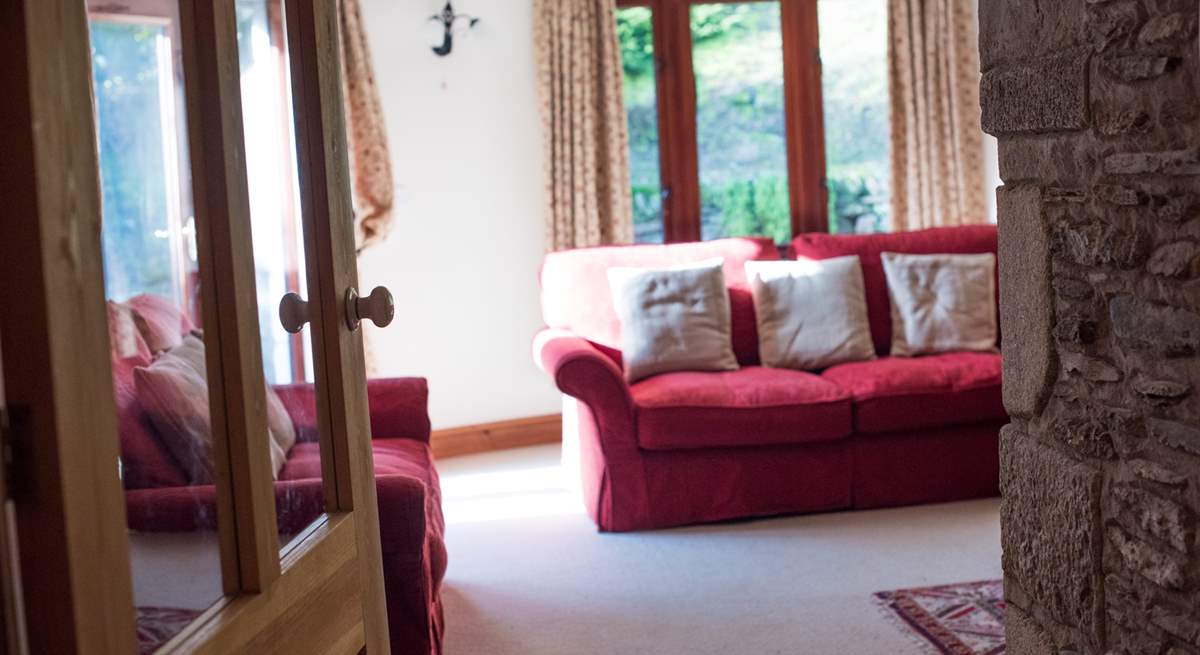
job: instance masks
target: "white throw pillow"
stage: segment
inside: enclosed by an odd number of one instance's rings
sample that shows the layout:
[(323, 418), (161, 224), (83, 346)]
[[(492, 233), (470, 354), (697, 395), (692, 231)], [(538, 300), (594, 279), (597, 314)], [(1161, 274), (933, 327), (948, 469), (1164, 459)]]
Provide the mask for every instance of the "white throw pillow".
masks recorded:
[(805, 370), (823, 369), (836, 364), (874, 359), (875, 353), (870, 332), (862, 269), (857, 255), (822, 260), (800, 259), (793, 261), (749, 261), (744, 265), (752, 292), (756, 316), (760, 357), (764, 366)]
[(738, 369), (738, 364), (732, 348), (730, 305), (723, 272), (723, 260), (717, 259), (662, 270), (619, 267), (608, 268), (609, 283), (615, 310), (621, 325), (622, 352), (627, 380), (631, 382), (660, 373), (684, 370), (720, 371)]
[(947, 254), (917, 255), (883, 252), (881, 257), (886, 276), (891, 304), (893, 335), (891, 351), (893, 356), (907, 356), (955, 351), (995, 351), (997, 338), (995, 277), (996, 257), (992, 253), (959, 255)]

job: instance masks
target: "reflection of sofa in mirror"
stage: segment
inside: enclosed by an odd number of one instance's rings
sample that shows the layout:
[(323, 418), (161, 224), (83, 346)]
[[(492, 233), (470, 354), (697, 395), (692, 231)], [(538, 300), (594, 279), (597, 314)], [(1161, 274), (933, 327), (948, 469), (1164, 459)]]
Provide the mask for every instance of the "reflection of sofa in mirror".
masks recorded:
[[(110, 303), (109, 319), (113, 353), (113, 373), (122, 455), (121, 472), (126, 494), (135, 594), (138, 605), (161, 609), (204, 610), (222, 595), (216, 529), (216, 493), (213, 484), (196, 484), (174, 456), (140, 402), (134, 373), (153, 362), (142, 331), (170, 326), (185, 335), (193, 329), (191, 321), (163, 299), (143, 295), (122, 304)], [(440, 584), (446, 565), (439, 483), (429, 444), (428, 389), (424, 378), (371, 379), (367, 384), (389, 625), (394, 653), (439, 653), (442, 631)], [(315, 390), (310, 383), (273, 386), (298, 435), (276, 476), (274, 487), (281, 546), (307, 526), (323, 512), (320, 451), (317, 443)]]

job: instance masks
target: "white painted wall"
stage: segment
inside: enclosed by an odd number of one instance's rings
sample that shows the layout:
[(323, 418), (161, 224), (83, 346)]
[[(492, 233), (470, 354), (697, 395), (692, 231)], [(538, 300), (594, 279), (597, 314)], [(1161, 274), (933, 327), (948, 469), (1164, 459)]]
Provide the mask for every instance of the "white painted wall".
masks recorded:
[(994, 223), (997, 221), (996, 190), (1002, 183), (999, 172), (998, 153), (998, 140), (994, 137), (985, 133), (983, 137), (984, 163), (984, 181), (987, 206), (989, 220)]
[(391, 327), (368, 334), (379, 375), (419, 375), (431, 380), (430, 412), (435, 429), (560, 412), (559, 397), (550, 380), (533, 365), (529, 345), (541, 323), (536, 276), (543, 252), (541, 132), (534, 81), (530, 0), (463, 0), (455, 3), (456, 10), (480, 15), (482, 20), (469, 37), (456, 41), (452, 54), (442, 59), (429, 50), (437, 35), (426, 19), (444, 5), (444, 0), (363, 0), (362, 7), (385, 112), (398, 188), (394, 230), (387, 241), (366, 251), (359, 262), (362, 288), (385, 284), (397, 298), (397, 320)]
[[(378, 376), (419, 375), (431, 380), (430, 413), (435, 429), (559, 412), (559, 397), (549, 379), (533, 365), (528, 344), (541, 324), (536, 277), (543, 252), (541, 133), (534, 80), (530, 0), (459, 0), (455, 9), (480, 15), (483, 20), (467, 38), (458, 40), (450, 57), (438, 58), (428, 49), (438, 34), (426, 20), (444, 4), (441, 0), (363, 0), (362, 6), (385, 112), (398, 188), (394, 231), (387, 241), (368, 250), (359, 262), (363, 290), (385, 284), (397, 299), (397, 321), (384, 331), (367, 328)], [(985, 136), (989, 213), (995, 219), (995, 187), (999, 184), (994, 138)]]

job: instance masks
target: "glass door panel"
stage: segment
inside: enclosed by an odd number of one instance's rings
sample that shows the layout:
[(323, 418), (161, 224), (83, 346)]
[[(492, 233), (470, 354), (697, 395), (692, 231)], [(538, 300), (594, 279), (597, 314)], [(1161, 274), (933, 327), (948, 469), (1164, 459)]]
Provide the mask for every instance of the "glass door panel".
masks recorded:
[(101, 235), (111, 351), (110, 355), (121, 451), (116, 472), (124, 485), (130, 548), (129, 552), (140, 647), (148, 653), (172, 637), (225, 595), (214, 481), (220, 470), (210, 411), (208, 369), (198, 281), (194, 221), (192, 211), (178, 31), (178, 5), (173, 2), (142, 3), (137, 14), (106, 7), (88, 13), (103, 205)]
[(287, 331), (280, 320), (280, 300), (289, 294), (306, 301), (308, 297), (308, 272), (301, 221), (288, 53), (282, 3), (278, 0), (237, 0), (237, 28), (241, 81), (242, 109), (263, 367), (269, 389), (268, 409), (276, 396), (288, 411), (270, 429), (280, 447), (273, 450), (276, 468), (277, 519), (281, 545), (286, 548), (293, 538), (320, 516), (324, 506), (320, 444), (312, 359), (312, 329), (305, 322), (295, 334)]
[(627, 7), (617, 9), (616, 20), (624, 72), (623, 79), (623, 94), (629, 137), (629, 147), (635, 243), (662, 243), (664, 238), (663, 209), (663, 192), (660, 173), (660, 152), (652, 10), (648, 7)]
[(887, 58), (888, 30), (887, 4), (885, 0), (819, 0), (818, 7), (824, 112), (830, 230), (837, 233), (862, 233), (888, 230), (890, 223), (890, 137)]
[(699, 3), (689, 8), (696, 90), (696, 122), (701, 194), (701, 233), (703, 240), (734, 236), (763, 235), (785, 244), (791, 237), (781, 20), (779, 2)]

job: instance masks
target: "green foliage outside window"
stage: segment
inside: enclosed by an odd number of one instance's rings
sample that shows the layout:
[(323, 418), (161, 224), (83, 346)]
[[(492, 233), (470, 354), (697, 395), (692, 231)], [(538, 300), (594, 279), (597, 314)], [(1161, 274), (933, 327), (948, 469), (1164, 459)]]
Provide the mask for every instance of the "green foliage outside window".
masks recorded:
[[(705, 237), (761, 234), (785, 242), (790, 236), (790, 208), (787, 175), (781, 60), (764, 67), (764, 52), (779, 53), (778, 3), (749, 2), (734, 4), (701, 4), (691, 6), (693, 63), (697, 79), (697, 135), (702, 167), (702, 219)], [(838, 233), (886, 230), (889, 206), (889, 149), (886, 62), (886, 6), (882, 0), (821, 0), (819, 4), (823, 77), (830, 229)], [(635, 229), (639, 235), (661, 233), (654, 47), (650, 9), (638, 7), (618, 10), (617, 21), (625, 79), (625, 99), (629, 122)]]

